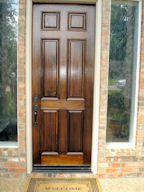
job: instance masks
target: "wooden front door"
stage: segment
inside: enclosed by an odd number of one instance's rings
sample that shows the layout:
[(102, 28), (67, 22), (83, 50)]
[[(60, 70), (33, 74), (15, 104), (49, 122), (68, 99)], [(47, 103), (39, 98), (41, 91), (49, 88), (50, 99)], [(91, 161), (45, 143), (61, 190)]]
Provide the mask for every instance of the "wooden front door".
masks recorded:
[(33, 54), (32, 77), (32, 97), (33, 131), (33, 165), (82, 165), (91, 163), (92, 124), (93, 100), (93, 88), (94, 66), (94, 55), (95, 18), (95, 7), (92, 5), (82, 5), (38, 4), (34, 4), (33, 11)]

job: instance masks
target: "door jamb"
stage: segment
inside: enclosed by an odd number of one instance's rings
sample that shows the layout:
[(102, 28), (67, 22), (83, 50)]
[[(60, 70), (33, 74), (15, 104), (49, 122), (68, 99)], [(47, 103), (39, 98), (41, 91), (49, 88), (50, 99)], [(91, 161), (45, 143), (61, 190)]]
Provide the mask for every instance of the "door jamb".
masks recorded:
[[(92, 138), (92, 151), (91, 166), (91, 170), (93, 174), (97, 174), (98, 154), (98, 141), (99, 119), (99, 109), (100, 87), (100, 76), (101, 46), (101, 28), (102, 8), (102, 4), (101, 0), (96, 0), (98, 1), (92, 0), (63, 0), (61, 1), (55, 0), (55, 4), (56, 2), (63, 3), (75, 3), (87, 4), (89, 3), (96, 4), (96, 17), (95, 44), (95, 59), (94, 80), (94, 86), (93, 113), (93, 117)], [(29, 175), (32, 171), (32, 5), (34, 1), (39, 1), (37, 0), (27, 0), (26, 3), (26, 146), (27, 172)], [(52, 0), (39, 0), (40, 4), (42, 2), (52, 2)]]

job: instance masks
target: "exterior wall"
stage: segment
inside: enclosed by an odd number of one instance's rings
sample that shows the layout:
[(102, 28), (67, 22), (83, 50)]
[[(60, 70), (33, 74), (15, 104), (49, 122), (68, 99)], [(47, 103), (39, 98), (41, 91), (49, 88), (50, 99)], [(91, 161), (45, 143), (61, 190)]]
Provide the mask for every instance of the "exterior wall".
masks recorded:
[[(102, 0), (102, 35), (101, 46), (102, 44), (101, 53), (101, 74), (100, 78), (101, 82), (100, 91), (100, 108), (99, 131), (98, 158), (98, 177), (113, 177), (136, 176), (144, 176), (144, 5), (142, 5), (143, 9), (142, 14), (142, 22), (141, 45), (140, 68), (139, 95), (137, 120), (136, 141), (136, 145), (135, 149), (106, 149), (106, 137), (107, 115), (107, 103), (108, 81), (109, 48), (110, 22), (110, 0)], [(17, 148), (4, 148), (0, 147), (0, 176), (4, 176), (19, 177), (26, 175), (26, 118), (26, 102), (25, 89), (26, 85), (25, 76), (25, 36), (26, 4), (26, 0), (19, 0), (19, 29), (18, 52), (18, 138), (19, 144)], [(36, 175), (35, 173), (32, 175)]]
[(0, 176), (5, 176), (5, 177), (9, 176), (14, 177), (25, 176), (26, 172), (26, 128), (25, 117), (26, 113), (25, 104), (26, 103), (25, 98), (25, 17), (26, 13), (25, 4), (25, 0), (19, 0), (19, 21), (18, 42), (18, 52), (17, 81), (17, 85), (18, 89), (17, 90), (18, 94), (17, 99), (17, 105), (18, 105), (17, 109), (18, 117), (17, 116), (18, 124), (18, 138), (19, 144), (18, 142), (18, 147), (4, 147), (0, 146)]

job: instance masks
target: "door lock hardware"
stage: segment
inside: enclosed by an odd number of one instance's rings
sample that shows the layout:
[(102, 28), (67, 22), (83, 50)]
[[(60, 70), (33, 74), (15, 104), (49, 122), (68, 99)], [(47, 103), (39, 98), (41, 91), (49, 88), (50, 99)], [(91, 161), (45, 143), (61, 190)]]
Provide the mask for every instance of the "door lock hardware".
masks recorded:
[(35, 95), (34, 98), (34, 102), (38, 102), (38, 95)]
[(38, 106), (36, 104), (34, 107), (34, 126), (37, 126), (38, 124), (37, 120), (37, 116)]
[(34, 111), (38, 111), (38, 105), (35, 105), (34, 107)]

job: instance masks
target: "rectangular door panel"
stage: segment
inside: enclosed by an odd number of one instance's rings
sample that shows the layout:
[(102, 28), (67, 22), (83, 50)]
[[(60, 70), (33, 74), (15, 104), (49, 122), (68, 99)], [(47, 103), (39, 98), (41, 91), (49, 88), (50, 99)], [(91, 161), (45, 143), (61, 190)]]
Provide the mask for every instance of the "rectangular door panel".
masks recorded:
[(43, 69), (43, 88), (44, 96), (47, 97), (58, 97), (58, 80), (59, 62), (59, 40), (46, 39), (44, 40), (43, 38), (42, 43), (42, 63)]
[(68, 136), (69, 140), (68, 147), (68, 152), (82, 152), (83, 150), (83, 112), (81, 111), (69, 111), (69, 132), (68, 130), (69, 138)]
[(42, 139), (41, 137), (42, 141), (41, 141), (42, 143), (42, 152), (47, 152), (45, 151), (54, 152), (58, 152), (58, 112), (56, 111), (52, 111), (44, 110), (43, 113), (43, 126), (40, 128), (42, 128), (41, 132), (42, 130)]
[(42, 152), (48, 152), (46, 151), (53, 152), (58, 152), (58, 113), (59, 112), (55, 111), (44, 110), (43, 113), (43, 124), (42, 122), (43, 126), (41, 127), (42, 135), (41, 141), (42, 143)]
[(86, 41), (84, 40), (68, 40), (68, 96), (69, 98), (74, 97), (83, 97), (84, 95), (84, 75), (85, 57), (86, 53), (85, 48)]
[(70, 165), (68, 166), (75, 165), (82, 165), (83, 163), (83, 155), (79, 154), (80, 155), (76, 154), (65, 154), (67, 155), (59, 154), (61, 155), (56, 154), (46, 155), (48, 154), (43, 154), (42, 157), (42, 164), (45, 165), (54, 165), (54, 161), (55, 163), (55, 165)]
[(85, 31), (86, 29), (86, 13), (70, 12), (68, 15), (68, 24), (69, 30), (76, 31)]
[(51, 99), (51, 100), (47, 98), (46, 100), (46, 98), (42, 98), (41, 101), (41, 109), (62, 109), (60, 110), (64, 109), (67, 110), (65, 109), (72, 110), (77, 110), (75, 109), (84, 110), (85, 108), (85, 103), (84, 99), (78, 99), (80, 100), (72, 99), (74, 100), (58, 99), (57, 100)]
[(58, 12), (42, 12), (42, 30), (52, 31), (56, 31), (60, 29), (60, 13)]

